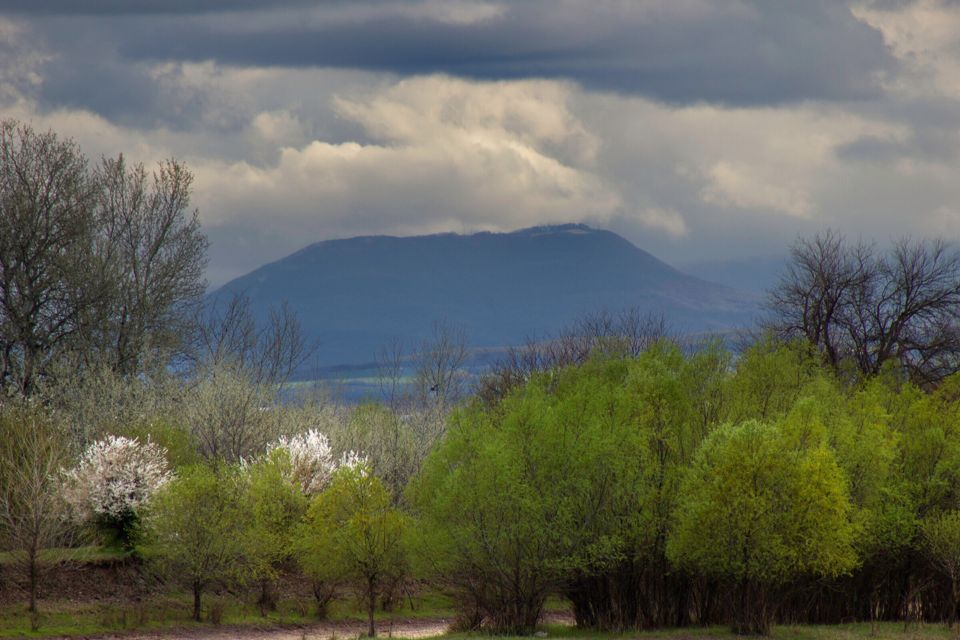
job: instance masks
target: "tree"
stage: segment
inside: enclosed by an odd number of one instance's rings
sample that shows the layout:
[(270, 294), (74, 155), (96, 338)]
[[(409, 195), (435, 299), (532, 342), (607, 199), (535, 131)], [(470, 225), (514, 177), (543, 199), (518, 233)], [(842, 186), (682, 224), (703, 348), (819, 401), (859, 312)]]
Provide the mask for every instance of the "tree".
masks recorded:
[[(304, 495), (311, 496), (318, 494), (328, 485), (336, 469), (336, 465), (328, 437), (316, 429), (310, 429), (305, 432), (291, 436), (281, 436), (266, 455), (276, 459), (276, 465), (280, 467), (292, 482), (296, 484)], [(282, 458), (275, 458), (281, 453)]]
[(128, 375), (140, 372), (149, 354), (159, 352), (161, 365), (172, 354), (184, 352), (192, 332), (193, 306), (199, 302), (206, 286), (203, 274), (207, 261), (208, 241), (201, 231), (197, 210), (189, 211), (193, 176), (183, 164), (174, 159), (162, 162), (150, 178), (143, 164), (128, 166), (121, 153), (116, 159), (103, 159), (95, 177), (98, 187), (97, 223), (101, 263), (107, 265), (111, 292), (104, 314), (105, 326), (96, 327), (96, 338), (104, 355), (117, 372)]
[(943, 573), (949, 578), (951, 587), (951, 597), (948, 616), (948, 625), (952, 628), (956, 621), (957, 602), (960, 597), (960, 511), (950, 511), (928, 519), (923, 522), (921, 530), (924, 548), (930, 558)]
[(165, 450), (149, 440), (144, 443), (125, 437), (111, 436), (92, 444), (85, 450), (78, 465), (65, 478), (65, 496), (77, 520), (92, 524), (108, 536), (108, 542), (129, 550), (133, 547), (138, 531), (140, 513), (154, 493), (170, 480)]
[(837, 576), (854, 568), (858, 562), (852, 545), (854, 532), (844, 476), (823, 441), (794, 441), (775, 426), (752, 421), (715, 430), (698, 452), (692, 471), (682, 485), (675, 529), (668, 544), (668, 554), (677, 565), (720, 578), (731, 580), (736, 586), (734, 632), (768, 634), (775, 607), (773, 590), (804, 575)]
[(281, 434), (276, 418), (281, 414), (280, 407), (275, 407), (273, 390), (253, 382), (235, 362), (225, 361), (211, 364), (194, 373), (191, 386), (183, 401), (182, 414), (197, 444), (201, 455), (210, 460), (218, 460), (235, 463), (262, 453), (267, 445)]
[(313, 432), (302, 438), (293, 438), (294, 446), (276, 446), (261, 458), (245, 466), (247, 494), (246, 499), (251, 507), (250, 556), (253, 563), (254, 575), (260, 582), (260, 596), (258, 602), (263, 614), (276, 608), (276, 597), (273, 584), (283, 567), (291, 562), (294, 531), (304, 517), (309, 501), (309, 494), (318, 493), (330, 478), (333, 466), (328, 445)]
[(453, 414), (446, 436), (429, 456), (410, 489), (411, 501), (418, 519), (417, 556), (421, 573), (455, 590), (469, 622), (477, 626), (483, 618), (497, 632), (531, 633), (537, 624), (547, 595), (565, 588), (576, 574), (599, 570), (622, 550), (621, 542), (629, 526), (617, 527), (618, 519), (631, 517), (613, 505), (627, 502), (636, 485), (637, 469), (642, 468), (643, 442), (629, 417), (632, 406), (629, 394), (616, 392), (627, 367), (626, 361), (609, 361), (557, 372), (536, 374), (526, 386), (514, 388), (494, 409), (476, 402)]
[(68, 542), (71, 531), (65, 504), (60, 495), (60, 473), (69, 461), (65, 439), (51, 418), (35, 407), (28, 405), (6, 405), (0, 415), (0, 530), (5, 548), (12, 554), (14, 566), (26, 577), (29, 593), (29, 608), (33, 630), (38, 628), (38, 590), (48, 564), (41, 563), (40, 556), (42, 551)]
[(86, 159), (73, 141), (60, 139), (52, 132), (40, 133), (13, 120), (2, 120), (0, 124), (0, 385), (26, 395), (34, 393), (38, 377), (43, 377), (57, 353), (68, 348), (69, 341), (78, 335), (89, 319), (88, 315), (107, 295), (105, 282), (87, 276), (98, 271), (93, 246), (96, 229), (94, 214), (96, 187), (88, 172)]
[(404, 539), (407, 527), (404, 516), (392, 506), (390, 494), (365, 464), (341, 466), (329, 487), (314, 499), (307, 514), (305, 525), (301, 528), (296, 545), (303, 570), (315, 580), (331, 583), (346, 581), (355, 584), (366, 606), (368, 617), (368, 636), (376, 636), (375, 613), (377, 598), (385, 594), (384, 589), (393, 585), (406, 570)]
[(58, 138), (54, 132), (39, 133), (13, 120), (0, 121), (0, 386), (29, 396), (35, 392), (38, 380), (50, 377), (55, 363), (68, 359), (71, 372), (106, 361), (114, 371), (124, 376), (140, 374), (149, 366), (161, 370), (188, 340), (190, 307), (204, 292), (207, 241), (201, 232), (196, 211), (189, 212), (191, 173), (175, 159), (161, 163), (150, 184), (143, 165), (128, 168), (122, 156), (105, 160), (93, 171), (75, 142)]
[(850, 368), (865, 376), (877, 375), (887, 362), (894, 362), (905, 370), (914, 381), (925, 385), (934, 384), (960, 369), (960, 252), (943, 240), (900, 240), (884, 255), (873, 245), (862, 242), (852, 243), (836, 231), (828, 231), (796, 242), (791, 251), (791, 259), (778, 284), (768, 295), (769, 327), (782, 337), (804, 337), (819, 351), (826, 362), (836, 369)]
[(144, 535), (140, 550), (145, 559), (162, 575), (182, 584), (191, 590), (193, 597), (193, 620), (201, 620), (202, 593), (213, 584), (227, 585), (250, 578), (253, 566), (250, 536), (251, 512), (244, 498), (243, 478), (234, 467), (197, 465), (179, 470), (177, 477), (156, 493), (144, 520)]
[(301, 365), (310, 357), (314, 348), (305, 337), (298, 317), (287, 303), (268, 310), (266, 322), (258, 322), (248, 297), (241, 292), (217, 295), (201, 309), (193, 356), (194, 368), (201, 370), (206, 367), (225, 365), (240, 371), (252, 384), (272, 387), (279, 391)]
[(478, 394), (487, 404), (493, 404), (506, 395), (510, 389), (523, 384), (535, 373), (563, 367), (582, 365), (595, 355), (611, 357), (635, 357), (655, 343), (671, 340), (671, 332), (663, 315), (642, 312), (637, 308), (629, 308), (617, 313), (603, 311), (585, 315), (553, 336), (547, 336), (539, 340), (529, 339), (525, 345), (508, 348), (503, 358), (493, 364), (490, 372), (484, 376), (479, 385)]

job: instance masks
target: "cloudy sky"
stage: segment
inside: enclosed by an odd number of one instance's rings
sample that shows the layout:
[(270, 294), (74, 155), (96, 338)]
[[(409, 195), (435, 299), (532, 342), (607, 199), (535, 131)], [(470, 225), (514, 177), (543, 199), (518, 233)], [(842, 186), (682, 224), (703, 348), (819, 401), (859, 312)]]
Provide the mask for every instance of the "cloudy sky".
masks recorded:
[(209, 279), (214, 285), (317, 240), (365, 234), (414, 234), (443, 231), (508, 230), (537, 224), (582, 221), (614, 230), (669, 262), (780, 254), (798, 235), (829, 227), (884, 241), (907, 234), (960, 237), (960, 2), (953, 0), (325, 0), (0, 0), (0, 113), (75, 138), (90, 156), (124, 154), (149, 165), (172, 155), (185, 161), (195, 174), (195, 202), (212, 243)]

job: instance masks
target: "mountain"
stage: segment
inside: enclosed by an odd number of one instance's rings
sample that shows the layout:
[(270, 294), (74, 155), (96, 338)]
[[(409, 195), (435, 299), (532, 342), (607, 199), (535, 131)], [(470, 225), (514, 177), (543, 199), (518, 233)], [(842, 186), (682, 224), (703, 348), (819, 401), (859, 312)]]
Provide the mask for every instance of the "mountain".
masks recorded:
[(678, 265), (682, 271), (693, 276), (707, 279), (740, 290), (757, 294), (763, 294), (777, 284), (780, 275), (787, 265), (787, 258), (783, 256), (766, 256), (764, 257), (750, 257), (725, 260), (702, 260), (686, 262)]
[(463, 327), (472, 347), (497, 347), (523, 343), (528, 337), (549, 335), (587, 313), (605, 310), (613, 312), (631, 307), (663, 313), (673, 327), (684, 332), (721, 331), (748, 325), (756, 309), (757, 297), (681, 273), (612, 232), (575, 224), (529, 228), (510, 233), (443, 234), (412, 237), (371, 236), (319, 242), (230, 282), (215, 293), (244, 292), (260, 313), (285, 300), (297, 312), (308, 335), (320, 341), (318, 357), (322, 366), (370, 362), (378, 349), (397, 337), (409, 345), (428, 336), (435, 321), (442, 319)]

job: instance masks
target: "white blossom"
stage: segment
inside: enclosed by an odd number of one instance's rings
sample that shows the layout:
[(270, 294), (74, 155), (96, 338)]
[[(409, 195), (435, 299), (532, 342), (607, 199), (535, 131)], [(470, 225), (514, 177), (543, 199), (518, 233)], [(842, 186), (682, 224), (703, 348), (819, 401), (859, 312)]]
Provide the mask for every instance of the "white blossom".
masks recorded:
[(120, 519), (135, 513), (149, 500), (153, 493), (171, 479), (172, 475), (167, 466), (165, 449), (149, 441), (142, 443), (137, 440), (118, 436), (110, 436), (106, 439), (95, 442), (85, 450), (78, 466), (66, 474), (65, 497), (78, 520), (94, 520), (102, 517)]
[(281, 437), (270, 450), (282, 449), (288, 454), (291, 464), (291, 469), (294, 480), (299, 483), (304, 493), (310, 495), (318, 493), (326, 487), (336, 467), (331, 447), (327, 436), (315, 429), (310, 429), (304, 433), (288, 437)]
[(369, 469), (369, 461), (367, 456), (354, 450), (350, 450), (343, 453), (339, 462), (338, 468), (346, 467), (350, 468), (357, 469), (364, 473)]

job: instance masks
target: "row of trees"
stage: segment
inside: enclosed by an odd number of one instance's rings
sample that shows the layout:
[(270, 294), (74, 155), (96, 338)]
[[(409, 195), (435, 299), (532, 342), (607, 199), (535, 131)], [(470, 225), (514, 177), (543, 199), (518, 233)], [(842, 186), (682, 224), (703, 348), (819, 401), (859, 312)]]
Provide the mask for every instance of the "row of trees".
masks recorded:
[(409, 490), (410, 504), (431, 553), (428, 574), (443, 577), (475, 618), (503, 631), (531, 632), (548, 594), (561, 592), (571, 599), (579, 625), (617, 629), (729, 622), (740, 632), (767, 632), (772, 621), (831, 622), (853, 619), (953, 619), (957, 608), (955, 525), (960, 519), (960, 421), (956, 376), (929, 394), (900, 377), (895, 367), (858, 385), (847, 386), (806, 342), (784, 343), (766, 340), (734, 359), (719, 347), (688, 354), (663, 342), (632, 358), (595, 358), (580, 366), (536, 374), (493, 406), (477, 402), (452, 417), (449, 431)]
[[(413, 426), (385, 408), (371, 405), (324, 423), (340, 444), (313, 430), (277, 439), (241, 464), (200, 456), (195, 442), (193, 458), (169, 449), (158, 463), (158, 444), (112, 438), (91, 445), (69, 476), (67, 502), (106, 539), (122, 540), (195, 594), (195, 615), (199, 615), (202, 592), (211, 585), (248, 584), (266, 609), (273, 602), (272, 585), (280, 571), (296, 570), (312, 584), (321, 610), (338, 591), (351, 586), (369, 610), (390, 601), (406, 578), (423, 579), (456, 596), (464, 625), (525, 634), (534, 630), (549, 595), (568, 597), (581, 626), (611, 630), (728, 622), (739, 632), (767, 632), (773, 622), (922, 619), (954, 621), (960, 587), (960, 379), (951, 376), (934, 391), (922, 390), (892, 365), (875, 377), (852, 384), (825, 364), (813, 345), (764, 339), (736, 358), (717, 344), (688, 353), (668, 341), (655, 342), (637, 355), (606, 349), (578, 365), (532, 373), (493, 404), (478, 397), (453, 413), (439, 442), (422, 461), (411, 465), (393, 444), (398, 430), (417, 452)], [(130, 488), (130, 484), (152, 488), (150, 500)], [(26, 562), (37, 554), (21, 544)], [(350, 454), (346, 441), (366, 454)], [(129, 510), (115, 508), (121, 495)], [(136, 473), (117, 472), (131, 463)]]

